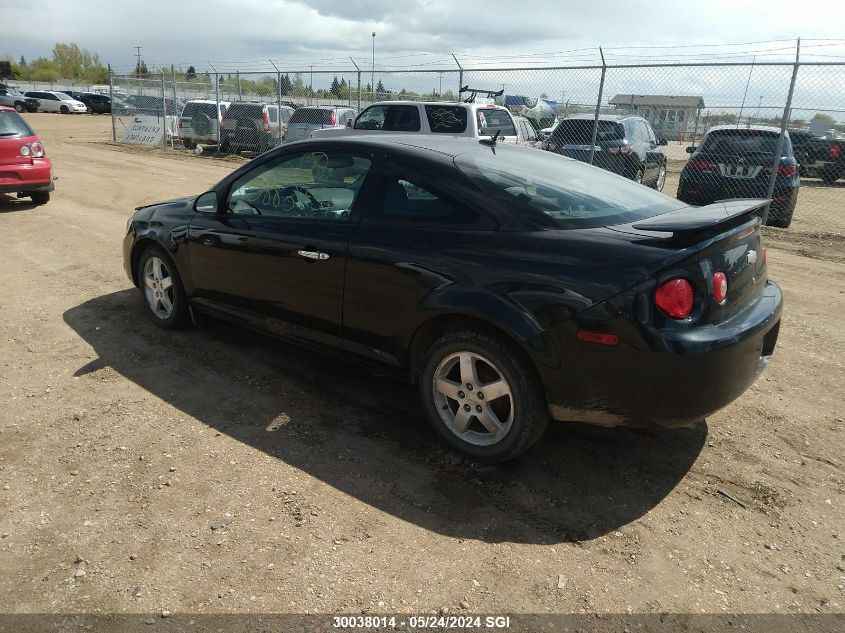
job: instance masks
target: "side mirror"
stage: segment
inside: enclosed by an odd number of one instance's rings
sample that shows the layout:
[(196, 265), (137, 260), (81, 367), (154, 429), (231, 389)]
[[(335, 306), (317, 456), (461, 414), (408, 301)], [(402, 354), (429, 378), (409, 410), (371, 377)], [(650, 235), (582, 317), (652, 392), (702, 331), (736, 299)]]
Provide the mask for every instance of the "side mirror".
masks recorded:
[(688, 146), (686, 149), (686, 153), (691, 154), (697, 149), (697, 146)]
[(203, 213), (216, 213), (217, 209), (217, 195), (215, 191), (210, 191), (201, 195), (195, 200), (194, 207), (195, 211)]
[(348, 119), (346, 122), (346, 126), (347, 128), (351, 128), (353, 127), (353, 123), (352, 119)]
[(667, 139), (663, 138), (658, 138), (657, 140), (657, 144), (660, 146), (666, 146), (669, 144), (668, 143)]

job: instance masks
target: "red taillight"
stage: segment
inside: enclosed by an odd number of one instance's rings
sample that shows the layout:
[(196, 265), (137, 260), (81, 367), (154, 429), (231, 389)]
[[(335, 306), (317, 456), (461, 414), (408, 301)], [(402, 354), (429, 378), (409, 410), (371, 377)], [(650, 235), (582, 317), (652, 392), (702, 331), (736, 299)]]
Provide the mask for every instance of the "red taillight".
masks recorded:
[(657, 288), (655, 295), (655, 303), (662, 313), (671, 318), (676, 319), (683, 319), (689, 316), (693, 306), (694, 297), (692, 286), (688, 280), (681, 278), (677, 278), (666, 282)]
[(619, 344), (619, 338), (617, 335), (594, 331), (582, 330), (578, 330), (576, 333), (577, 340), (584, 342), (594, 343), (611, 346), (615, 346)]
[(269, 114), (266, 108), (262, 109), (263, 125), (263, 130), (266, 134), (270, 132), (270, 125)]
[(830, 158), (834, 159), (838, 159), (841, 154), (841, 146), (838, 144), (832, 144), (829, 149), (829, 154)]
[(797, 167), (794, 165), (779, 165), (776, 172), (780, 175), (789, 176), (794, 176), (797, 172)]
[(687, 167), (693, 170), (704, 170), (713, 169), (717, 168), (717, 165), (708, 161), (696, 159), (688, 161)]
[(717, 303), (721, 305), (726, 302), (728, 286), (726, 274), (722, 272), (716, 272), (713, 276), (713, 296)]
[(330, 124), (334, 127), (337, 123), (337, 115), (336, 111), (332, 110), (330, 114)]

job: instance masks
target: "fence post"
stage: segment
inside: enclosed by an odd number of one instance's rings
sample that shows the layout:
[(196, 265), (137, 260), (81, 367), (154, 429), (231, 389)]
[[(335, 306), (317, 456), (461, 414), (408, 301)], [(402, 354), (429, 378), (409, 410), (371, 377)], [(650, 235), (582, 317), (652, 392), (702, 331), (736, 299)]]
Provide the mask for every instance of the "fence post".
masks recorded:
[(116, 130), (115, 117), (114, 94), (114, 77), (112, 71), (110, 63), (108, 66), (109, 80), (109, 92), (111, 116), (112, 134), (113, 142), (116, 142)]
[(461, 97), (463, 86), (463, 69), (456, 56), (453, 52), (452, 56), (457, 65), (459, 69), (459, 81), (458, 90), (456, 94), (457, 103), (461, 103)]
[(281, 74), (272, 59), (268, 59), (276, 71), (277, 87), (277, 116), (278, 138), (278, 145), (281, 146), (282, 142), (282, 129), (283, 125), (281, 112), (282, 104)]
[(239, 71), (236, 71), (236, 78), (238, 94), (238, 99), (239, 101), (243, 101), (241, 85)]
[(166, 149), (167, 147), (167, 112), (166, 103), (165, 80), (165, 76), (162, 69), (161, 76), (161, 96), (163, 109), (162, 113), (163, 133), (163, 148)]
[(606, 72), (606, 65), (601, 46), (599, 49), (602, 61), (602, 66), (600, 82), (594, 117), (594, 123), (592, 131), (590, 151), (589, 162), (592, 166), (594, 162), (595, 146), (599, 118)]
[[(358, 115), (361, 111), (361, 73), (360, 69), (354, 59), (350, 56), (350, 60), (356, 68), (357, 74), (357, 105)], [(351, 86), (349, 87), (350, 93), (350, 106), (351, 104)]]
[(177, 96), (176, 76), (174, 67), (172, 65), (171, 69), (173, 86), (172, 87), (172, 95), (174, 106), (174, 136), (171, 140), (171, 147), (175, 147), (175, 134), (177, 134), (179, 130), (178, 113), (179, 115)]
[(799, 67), (800, 47), (800, 38), (798, 38), (796, 48), (796, 56), (786, 103), (782, 117), (779, 136), (768, 185), (766, 197), (770, 200), (764, 209), (762, 216), (762, 222), (765, 226), (769, 214), (771, 203), (771, 199), (774, 194), (774, 190), (777, 176), (777, 172), (782, 155), (785, 135), (788, 121), (791, 115), (791, 107), (796, 80)]

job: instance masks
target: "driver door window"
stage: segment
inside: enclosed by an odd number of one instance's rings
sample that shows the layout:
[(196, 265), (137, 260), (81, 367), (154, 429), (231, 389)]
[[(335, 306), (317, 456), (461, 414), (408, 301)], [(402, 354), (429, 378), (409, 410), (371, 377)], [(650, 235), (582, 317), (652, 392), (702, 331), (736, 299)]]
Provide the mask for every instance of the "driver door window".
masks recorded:
[(381, 130), (384, 124), (387, 106), (372, 106), (364, 111), (358, 118), (354, 125), (355, 129), (374, 130)]
[(279, 157), (265, 162), (243, 176), (232, 185), (228, 200), (228, 213), (233, 216), (252, 216), (325, 220), (344, 220), (349, 217), (355, 200), (371, 165), (371, 160), (339, 152), (316, 152), (312, 151)]

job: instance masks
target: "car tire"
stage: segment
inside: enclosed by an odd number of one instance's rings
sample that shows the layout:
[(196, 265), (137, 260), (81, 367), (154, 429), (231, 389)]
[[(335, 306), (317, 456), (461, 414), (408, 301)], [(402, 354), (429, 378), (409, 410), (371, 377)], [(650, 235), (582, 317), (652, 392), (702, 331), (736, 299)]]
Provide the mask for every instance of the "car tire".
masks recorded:
[(195, 148), (196, 146), (196, 142), (191, 139), (183, 139), (183, 145), (186, 149), (191, 150)]
[(62, 105), (60, 108), (60, 113), (63, 114), (69, 114), (70, 112), (69, 108), (66, 106)]
[(14, 103), (14, 108), (16, 112), (21, 113), (25, 112), (26, 109), (24, 105), (20, 103)]
[(766, 223), (766, 225), (784, 229), (788, 228), (791, 224), (796, 204), (794, 200), (790, 205), (779, 214), (773, 213), (773, 210), (770, 208)]
[(837, 168), (828, 168), (823, 170), (820, 174), (820, 179), (827, 184), (832, 184), (838, 180), (843, 175), (843, 171)]
[(667, 170), (665, 162), (660, 165), (657, 176), (653, 184), (653, 188), (658, 191), (662, 191), (665, 185)]
[[(466, 329), (447, 333), (433, 343), (423, 357), (419, 383), (420, 395), (426, 412), (438, 435), (457, 451), (478, 462), (496, 463), (513, 459), (527, 450), (541, 437), (549, 422), (549, 414), (544, 392), (531, 362), (522, 350), (504, 338), (482, 330)], [(489, 397), (494, 389), (498, 395)], [(484, 388), (491, 390), (484, 396)]]
[(190, 314), (187, 297), (176, 267), (169, 255), (160, 246), (154, 245), (146, 248), (139, 259), (135, 275), (147, 313), (156, 325), (165, 329), (179, 329), (190, 325)]
[(43, 205), (48, 203), (50, 199), (50, 191), (38, 191), (36, 192), (31, 192), (29, 195), (33, 203), (37, 205)]

